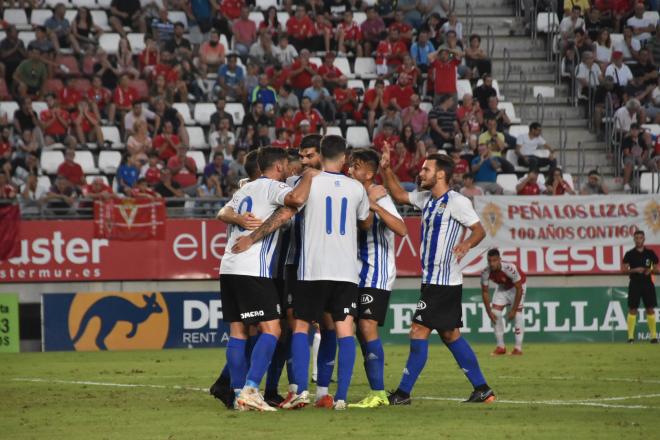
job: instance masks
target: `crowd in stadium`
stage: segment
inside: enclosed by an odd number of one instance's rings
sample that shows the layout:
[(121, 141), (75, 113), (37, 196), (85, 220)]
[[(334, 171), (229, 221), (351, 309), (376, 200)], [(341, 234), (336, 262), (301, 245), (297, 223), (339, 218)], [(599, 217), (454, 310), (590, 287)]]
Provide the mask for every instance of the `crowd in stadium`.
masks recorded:
[[(2, 197), (74, 207), (77, 197), (106, 197), (112, 194), (153, 197), (229, 197), (246, 174), (243, 163), (246, 152), (267, 145), (296, 149), (305, 133), (342, 133), (353, 146), (371, 146), (379, 151), (389, 144), (396, 175), (408, 189), (413, 188), (423, 160), (429, 152), (446, 151), (456, 162), (454, 185), (467, 196), (503, 193), (496, 181), (498, 173), (520, 172), (517, 193), (560, 195), (578, 191), (563, 179), (554, 148), (543, 139), (541, 124), (531, 123), (528, 133), (513, 138), (506, 130), (512, 121), (498, 102), (498, 93), (491, 75), (491, 61), (481, 45), (481, 35), (469, 35), (446, 2), (434, 0), (329, 0), (285, 1), (280, 7), (271, 1), (221, 0), (167, 0), (141, 3), (133, 0), (89, 1), (44, 6), (41, 0), (5, 1), (2, 21), (0, 98), (9, 106), (0, 109), (0, 192)], [(660, 145), (638, 127), (648, 121), (660, 121), (660, 93), (657, 64), (660, 60), (660, 35), (655, 24), (644, 18), (644, 3), (569, 0), (560, 27), (564, 71), (576, 70), (581, 93), (595, 100), (595, 126), (600, 130), (607, 92), (612, 92), (620, 129), (625, 132), (623, 152), (625, 189), (629, 189), (634, 165), (658, 169)], [(607, 193), (598, 172), (593, 172), (581, 193)], [(458, 93), (456, 78), (471, 80), (472, 93)], [(613, 31), (623, 32), (623, 40), (612, 43)], [(543, 184), (538, 178), (541, 168), (547, 175)]]

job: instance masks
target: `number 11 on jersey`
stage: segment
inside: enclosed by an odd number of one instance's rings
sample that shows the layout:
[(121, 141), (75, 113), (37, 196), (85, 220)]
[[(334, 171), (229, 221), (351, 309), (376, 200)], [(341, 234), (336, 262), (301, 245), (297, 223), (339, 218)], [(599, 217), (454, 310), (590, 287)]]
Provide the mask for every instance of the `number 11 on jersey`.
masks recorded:
[[(332, 197), (328, 196), (326, 198), (326, 233), (330, 236), (333, 232), (333, 216), (332, 211), (333, 205), (333, 201)], [(347, 215), (348, 201), (346, 197), (341, 198), (340, 216), (340, 220), (339, 231), (340, 235), (345, 235), (346, 229), (346, 221)]]

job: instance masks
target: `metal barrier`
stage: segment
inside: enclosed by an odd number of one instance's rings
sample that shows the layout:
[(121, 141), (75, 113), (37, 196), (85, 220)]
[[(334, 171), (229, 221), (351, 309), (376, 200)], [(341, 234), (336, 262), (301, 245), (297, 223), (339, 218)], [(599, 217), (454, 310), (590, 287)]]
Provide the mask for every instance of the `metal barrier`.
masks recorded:
[(581, 63), (581, 59), (579, 51), (575, 51), (575, 67), (571, 73), (571, 98), (572, 104), (575, 108), (578, 103), (578, 89), (577, 72)]
[(489, 58), (492, 60), (493, 55), (495, 47), (494, 31), (491, 25), (487, 25), (486, 32), (486, 54), (487, 52)]
[(594, 126), (593, 117), (595, 105), (595, 86), (592, 86), (592, 79), (595, 80), (594, 84), (597, 84), (599, 78), (590, 70), (588, 80), (588, 92), (587, 99), (588, 97), (587, 108), (588, 129), (593, 132)]
[(467, 34), (465, 35), (472, 35), (474, 26), (474, 11), (472, 6), (469, 2), (467, 3), (466, 4), (466, 21), (465, 25), (467, 30)]
[(505, 47), (503, 50), (503, 73), (502, 84), (501, 82), (502, 87), (501, 91), (504, 96), (508, 96), (510, 76), (512, 71), (512, 67), (511, 56), (509, 49)]
[(448, 4), (449, 10), (450, 11), (452, 12), (455, 11), (456, 4), (456, 0), (449, 0)]
[(605, 112), (603, 120), (604, 126), (604, 132), (606, 148), (606, 153), (612, 158), (614, 151), (613, 152), (612, 134), (613, 130), (614, 104), (612, 93), (608, 92), (606, 96), (605, 105)]
[(519, 97), (521, 104), (519, 118), (524, 121), (528, 115), (524, 115), (526, 109), (525, 108), (528, 92), (526, 75), (523, 70), (520, 70), (519, 75), (519, 84), (518, 88), (519, 90)]
[(614, 166), (615, 170), (615, 177), (621, 177), (622, 171), (621, 143), (623, 136), (624, 132), (622, 129), (621, 123), (618, 119), (613, 117), (612, 132), (610, 141), (612, 145)]
[(559, 118), (559, 161), (564, 167), (566, 164), (566, 150), (568, 137), (568, 133), (566, 127), (566, 122), (563, 116), (560, 115)]
[(576, 176), (574, 180), (574, 184), (576, 188), (582, 188), (582, 180), (585, 173), (586, 167), (586, 152), (582, 147), (582, 143), (580, 140), (577, 144), (577, 159)]
[(543, 95), (539, 93), (536, 97), (536, 118), (535, 120), (539, 122), (542, 125), (544, 121), (545, 112), (545, 108), (544, 99)]

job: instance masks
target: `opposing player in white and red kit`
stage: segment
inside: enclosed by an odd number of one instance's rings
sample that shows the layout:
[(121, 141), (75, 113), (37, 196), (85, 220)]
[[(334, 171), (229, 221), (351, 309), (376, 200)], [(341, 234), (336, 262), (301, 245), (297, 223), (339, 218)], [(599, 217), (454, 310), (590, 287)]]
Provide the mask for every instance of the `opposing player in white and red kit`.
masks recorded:
[[(504, 339), (504, 309), (509, 306), (509, 312), (506, 316), (508, 320), (514, 322), (515, 346), (510, 355), (522, 355), (522, 346), (524, 330), (522, 309), (526, 290), (526, 275), (513, 263), (502, 261), (498, 249), (491, 249), (488, 253), (488, 267), (482, 271), (481, 277), (482, 295), (486, 311), (494, 325), (494, 331), (497, 345), (492, 355), (496, 356), (506, 354)], [(496, 285), (491, 304), (489, 294), (489, 286), (491, 282)]]

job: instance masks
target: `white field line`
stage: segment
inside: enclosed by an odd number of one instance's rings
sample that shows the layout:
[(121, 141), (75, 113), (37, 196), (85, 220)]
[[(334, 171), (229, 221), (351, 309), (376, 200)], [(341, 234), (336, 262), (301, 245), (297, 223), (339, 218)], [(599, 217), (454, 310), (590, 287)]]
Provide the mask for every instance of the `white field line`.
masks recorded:
[[(611, 408), (640, 409), (647, 409), (652, 407), (641, 405), (623, 405), (599, 403), (609, 401), (619, 401), (633, 399), (660, 397), (660, 394), (649, 394), (647, 395), (641, 395), (575, 400), (542, 400), (538, 401), (528, 400), (504, 400), (498, 399), (497, 403), (520, 405), (535, 405), (568, 406), (572, 405)], [(200, 392), (209, 392), (204, 388), (174, 385), (171, 386), (152, 384), (117, 383), (92, 381), (68, 380), (33, 378), (12, 378), (11, 381), (36, 383), (57, 384), (112, 387), (129, 388), (142, 388), (163, 389), (182, 390)], [(448, 401), (454, 401), (459, 402), (465, 400), (461, 398), (435, 397), (426, 396), (428, 397), (416, 397), (416, 399), (425, 400)]]
[[(503, 379), (507, 379), (538, 380), (552, 380), (556, 381), (577, 380), (593, 380), (595, 377), (585, 378), (587, 377), (565, 376), (552, 376), (540, 378), (517, 376), (512, 376), (502, 375), (497, 378)], [(660, 384), (660, 380), (643, 379), (625, 378), (613, 378), (609, 377), (603, 378), (599, 377), (595, 378), (602, 381), (615, 382), (639, 383), (642, 384)]]

